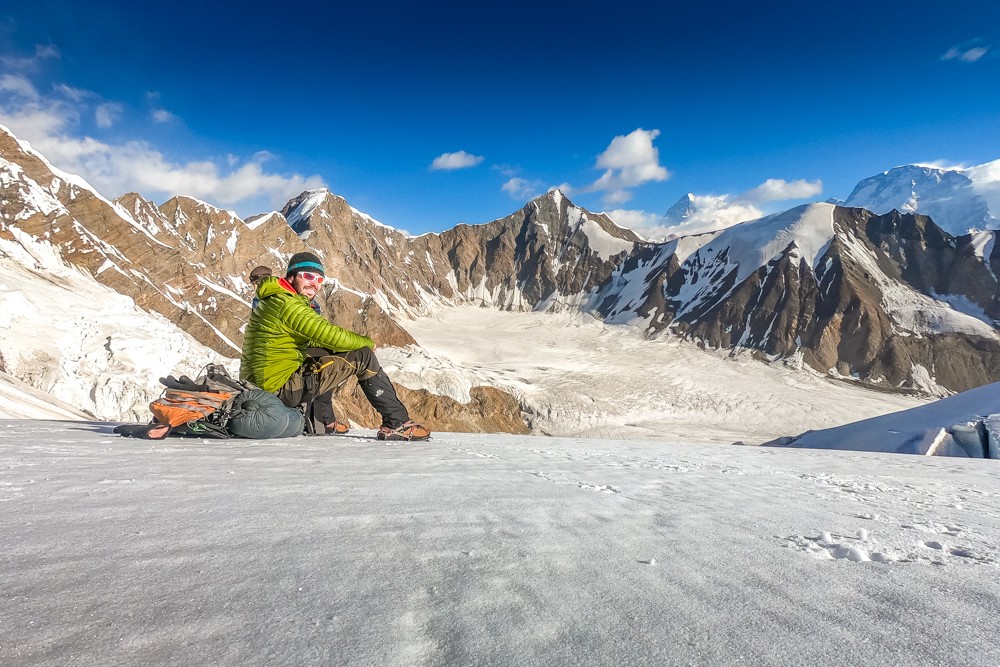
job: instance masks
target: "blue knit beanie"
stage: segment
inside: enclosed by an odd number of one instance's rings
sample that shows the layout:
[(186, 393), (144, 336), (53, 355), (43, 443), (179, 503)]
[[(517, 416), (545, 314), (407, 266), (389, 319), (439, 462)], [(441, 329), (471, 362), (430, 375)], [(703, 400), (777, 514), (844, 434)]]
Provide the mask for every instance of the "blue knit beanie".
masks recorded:
[(319, 274), (325, 276), (325, 272), (322, 264), (319, 258), (314, 254), (310, 252), (301, 252), (295, 254), (290, 258), (286, 272), (286, 278), (290, 278), (299, 272), (304, 271), (314, 272)]

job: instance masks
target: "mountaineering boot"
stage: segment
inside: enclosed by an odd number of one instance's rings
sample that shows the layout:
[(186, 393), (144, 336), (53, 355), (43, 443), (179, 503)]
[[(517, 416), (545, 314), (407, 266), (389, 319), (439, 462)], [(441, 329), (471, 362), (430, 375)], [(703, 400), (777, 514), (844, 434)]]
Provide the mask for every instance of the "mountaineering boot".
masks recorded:
[(427, 429), (411, 421), (407, 411), (399, 399), (393, 386), (384, 370), (380, 369), (376, 375), (358, 383), (371, 405), (382, 416), (382, 425), (377, 436), (380, 440), (420, 440), (427, 439), (430, 433)]
[(340, 435), (348, 433), (350, 431), (348, 424), (335, 419), (333, 422), (325, 425), (325, 435)]
[(430, 431), (425, 427), (411, 420), (409, 420), (395, 428), (383, 425), (379, 430), (376, 437), (380, 440), (395, 441), (403, 440), (414, 441), (428, 440), (430, 437)]
[(125, 437), (138, 438), (156, 440), (164, 439), (170, 434), (171, 430), (170, 424), (154, 423), (148, 424), (123, 424), (115, 428), (113, 432)]

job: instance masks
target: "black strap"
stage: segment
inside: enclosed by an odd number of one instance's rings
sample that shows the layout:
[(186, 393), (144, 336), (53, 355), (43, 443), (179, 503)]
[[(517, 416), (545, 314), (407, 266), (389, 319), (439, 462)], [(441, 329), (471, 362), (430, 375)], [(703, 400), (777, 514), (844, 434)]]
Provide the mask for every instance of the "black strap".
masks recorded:
[(303, 375), (303, 395), (301, 401), (300, 407), (305, 418), (305, 433), (308, 435), (325, 435), (326, 424), (322, 420), (318, 418), (315, 408), (315, 402), (319, 386), (319, 373), (313, 372), (307, 367)]

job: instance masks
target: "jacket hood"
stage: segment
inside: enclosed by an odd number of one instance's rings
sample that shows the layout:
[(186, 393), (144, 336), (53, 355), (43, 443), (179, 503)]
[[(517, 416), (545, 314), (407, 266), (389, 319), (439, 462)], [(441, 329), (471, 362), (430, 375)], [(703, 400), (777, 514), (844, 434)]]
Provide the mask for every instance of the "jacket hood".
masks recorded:
[(284, 278), (279, 278), (271, 276), (262, 280), (257, 289), (256, 294), (259, 299), (263, 299), (283, 292), (286, 292), (293, 296), (299, 296), (289, 282)]

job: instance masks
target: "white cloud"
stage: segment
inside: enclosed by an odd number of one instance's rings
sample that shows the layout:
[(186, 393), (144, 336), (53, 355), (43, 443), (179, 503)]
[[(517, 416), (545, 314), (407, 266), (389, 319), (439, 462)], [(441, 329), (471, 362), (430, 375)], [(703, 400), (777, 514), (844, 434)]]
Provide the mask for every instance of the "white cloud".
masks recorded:
[(604, 152), (597, 158), (596, 167), (619, 171), (618, 177), (623, 185), (629, 186), (642, 184), (649, 181), (662, 181), (669, 177), (667, 170), (659, 165), (658, 149), (653, 146), (652, 142), (660, 134), (659, 130), (646, 131), (640, 128), (627, 135), (615, 137)]
[(175, 120), (175, 115), (164, 109), (158, 109), (160, 108), (152, 110), (151, 115), (154, 122), (159, 123), (166, 123)]
[(509, 178), (515, 176), (521, 169), (512, 165), (506, 164), (495, 164), (490, 167), (494, 170), (498, 171), (502, 175)]
[(659, 151), (653, 144), (653, 140), (660, 134), (659, 130), (646, 130), (639, 128), (629, 134), (614, 137), (608, 147), (596, 160), (595, 168), (605, 170), (603, 174), (589, 186), (580, 190), (587, 192), (604, 192), (604, 200), (606, 204), (620, 204), (630, 200), (632, 196), (631, 189), (650, 182), (667, 180), (670, 176), (668, 170), (659, 164)]
[(742, 194), (741, 199), (751, 202), (767, 202), (810, 198), (822, 193), (822, 181), (818, 180), (811, 182), (801, 179), (789, 182), (782, 179), (767, 179), (764, 183)]
[(237, 206), (242, 203), (266, 202), (275, 209), (302, 191), (326, 186), (321, 176), (286, 175), (268, 172), (263, 165), (272, 156), (264, 151), (247, 160), (233, 159), (177, 161), (170, 159), (147, 141), (135, 140), (119, 144), (110, 144), (79, 133), (79, 120), (83, 113), (93, 113), (97, 124), (114, 121), (124, 110), (120, 104), (108, 102), (93, 106), (95, 94), (73, 95), (67, 101), (64, 88), (57, 86), (51, 96), (29, 96), (33, 90), (14, 78), (2, 77), (0, 81), (0, 121), (61, 169), (81, 176), (105, 196), (116, 197), (133, 190), (149, 197), (190, 195), (220, 206)]
[(686, 205), (683, 199), (678, 204), (685, 204), (685, 210), (679, 211), (672, 208), (670, 212), (660, 220), (660, 225), (647, 230), (648, 238), (659, 240), (679, 236), (702, 233), (726, 228), (745, 221), (760, 218), (765, 214), (752, 203), (746, 200), (726, 194), (720, 195), (700, 195), (688, 194)]
[(566, 183), (553, 187), (546, 187), (542, 181), (515, 176), (517, 169), (508, 165), (498, 165), (493, 167), (509, 178), (502, 186), (502, 190), (519, 200), (534, 198), (544, 191), (558, 189), (568, 196), (597, 192), (601, 192), (604, 204), (611, 206), (619, 206), (633, 198), (633, 189), (649, 182), (667, 180), (671, 175), (659, 162), (659, 152), (652, 142), (660, 134), (659, 130), (646, 130), (639, 128), (629, 134), (614, 137), (606, 149), (596, 158), (595, 169), (603, 169), (604, 173), (598, 179), (586, 186), (576, 187)]
[(485, 158), (482, 156), (477, 156), (462, 150), (457, 152), (443, 154), (434, 159), (430, 167), (431, 170), (453, 170), (473, 167), (481, 163)]
[(607, 192), (603, 197), (603, 201), (607, 204), (622, 204), (628, 202), (633, 198), (633, 194), (631, 191), (624, 189), (618, 189)]
[(633, 230), (649, 239), (646, 230), (654, 229), (660, 225), (661, 217), (655, 214), (639, 210), (615, 209), (604, 212), (621, 226)]
[(958, 60), (964, 62), (976, 62), (986, 55), (990, 51), (990, 46), (981, 46), (981, 40), (976, 39), (954, 46), (941, 56), (941, 60)]
[(536, 180), (531, 180), (518, 177), (514, 177), (509, 179), (503, 184), (501, 189), (506, 192), (513, 198), (517, 200), (530, 200), (539, 196), (546, 190), (543, 182)]
[(38, 99), (39, 95), (35, 87), (32, 82), (23, 76), (10, 74), (6, 74), (0, 77), (0, 91), (11, 93), (20, 97), (32, 100)]
[(957, 163), (957, 164), (947, 160), (933, 160), (935, 161), (923, 162), (915, 162), (913, 166), (944, 170), (949, 171), (962, 171), (969, 168), (970, 165), (963, 163)]
[(57, 47), (51, 44), (46, 45), (36, 45), (35, 50), (35, 55), (36, 59), (57, 59), (61, 57), (61, 53)]
[(802, 179), (791, 181), (780, 179), (768, 179), (761, 184), (741, 194), (701, 195), (689, 194), (677, 204), (660, 220), (660, 225), (644, 229), (648, 238), (655, 240), (719, 230), (747, 221), (757, 219), (766, 214), (761, 208), (764, 204), (782, 201), (815, 197), (822, 193), (822, 182), (818, 180), (812, 182)]
[(95, 111), (95, 120), (98, 126), (102, 128), (109, 128), (121, 117), (123, 110), (122, 105), (117, 103), (106, 103), (98, 105)]
[(0, 63), (8, 70), (26, 71), (36, 69), (42, 60), (51, 59), (58, 59), (61, 55), (58, 48), (52, 45), (36, 45), (34, 55), (29, 57), (4, 56), (0, 59)]
[(265, 172), (261, 161), (251, 161), (229, 166), (228, 171), (208, 160), (179, 163), (170, 161), (162, 153), (143, 141), (133, 141), (120, 145), (112, 145), (89, 138), (48, 137), (41, 141), (33, 142), (38, 150), (55, 164), (68, 171), (81, 174), (102, 193), (117, 196), (130, 191), (168, 196), (186, 194), (223, 206), (231, 206), (263, 196), (276, 208), (304, 190), (322, 187), (326, 184), (319, 176), (304, 177), (297, 174), (288, 176)]
[(88, 98), (93, 98), (97, 97), (95, 93), (82, 89), (76, 88), (63, 84), (58, 84), (53, 87), (55, 91), (68, 100), (75, 102), (80, 102)]

